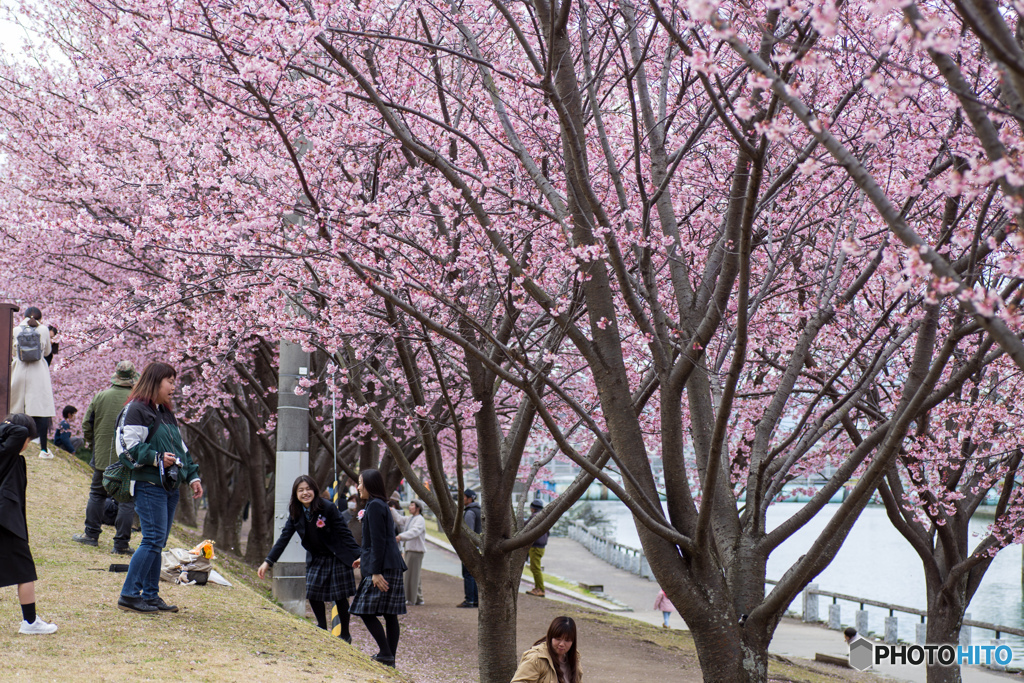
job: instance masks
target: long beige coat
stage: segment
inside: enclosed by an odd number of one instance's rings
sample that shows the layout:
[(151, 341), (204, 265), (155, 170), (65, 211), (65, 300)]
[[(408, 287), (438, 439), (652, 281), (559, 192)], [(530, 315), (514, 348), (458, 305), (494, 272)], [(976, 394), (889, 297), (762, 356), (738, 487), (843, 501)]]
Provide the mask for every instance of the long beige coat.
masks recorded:
[[(540, 643), (524, 653), (515, 675), (510, 683), (558, 683), (554, 660), (549, 653), (546, 643)], [(583, 674), (579, 656), (578, 657), (577, 683), (583, 680)]]
[[(11, 371), (10, 413), (23, 413), (33, 417), (54, 417), (56, 414), (48, 363), (43, 359), (28, 363), (23, 362), (18, 359), (17, 337), (23, 326), (29, 326), (27, 317), (13, 330), (13, 357)], [(49, 331), (45, 324), (40, 324), (36, 329), (40, 336), (42, 356), (50, 355), (51, 350)]]

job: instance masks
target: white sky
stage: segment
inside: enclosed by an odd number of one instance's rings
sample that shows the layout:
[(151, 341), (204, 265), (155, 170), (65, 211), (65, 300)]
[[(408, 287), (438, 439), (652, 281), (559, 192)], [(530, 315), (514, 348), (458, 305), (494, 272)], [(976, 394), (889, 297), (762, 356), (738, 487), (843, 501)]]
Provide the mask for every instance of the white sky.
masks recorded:
[(5, 56), (11, 55), (14, 51), (18, 50), (23, 41), (24, 33), (20, 27), (0, 19), (0, 52), (3, 52)]

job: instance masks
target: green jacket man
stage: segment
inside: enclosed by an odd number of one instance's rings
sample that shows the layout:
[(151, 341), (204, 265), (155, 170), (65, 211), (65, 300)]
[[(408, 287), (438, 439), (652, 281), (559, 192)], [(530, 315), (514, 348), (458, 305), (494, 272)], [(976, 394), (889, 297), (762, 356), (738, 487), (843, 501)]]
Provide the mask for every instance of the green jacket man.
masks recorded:
[(87, 507), (84, 533), (74, 534), (71, 539), (89, 546), (97, 547), (106, 508), (116, 506), (115, 533), (112, 552), (116, 554), (132, 554), (129, 544), (134, 514), (134, 502), (117, 504), (108, 499), (102, 484), (103, 471), (117, 460), (114, 441), (118, 415), (126, 403), (131, 390), (138, 378), (138, 374), (130, 361), (122, 361), (117, 364), (110, 387), (97, 393), (90, 403), (83, 419), (83, 436), (92, 449), (93, 457), (91, 464), (94, 470)]

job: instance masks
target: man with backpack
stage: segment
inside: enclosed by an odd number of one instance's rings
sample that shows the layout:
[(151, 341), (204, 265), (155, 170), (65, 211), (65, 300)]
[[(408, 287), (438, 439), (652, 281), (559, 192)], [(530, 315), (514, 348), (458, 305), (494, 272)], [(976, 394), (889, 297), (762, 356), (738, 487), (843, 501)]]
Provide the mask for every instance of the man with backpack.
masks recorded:
[[(464, 491), (464, 522), (466, 527), (477, 533), (482, 532), (481, 507), (476, 501), (477, 495), (474, 490), (467, 487)], [(475, 579), (463, 563), (462, 572), (464, 583), (464, 601), (456, 606), (460, 608), (478, 608), (478, 587)]]
[(12, 414), (23, 413), (33, 418), (41, 447), (39, 457), (46, 459), (53, 457), (47, 449), (47, 438), (51, 418), (56, 415), (49, 370), (49, 366), (44, 359), (52, 350), (48, 327), (41, 324), (42, 313), (38, 307), (27, 307), (25, 317), (13, 331), (13, 359), (11, 369), (10, 409)]
[[(93, 474), (87, 506), (84, 532), (73, 534), (72, 540), (96, 548), (101, 531), (108, 495), (103, 485), (103, 472), (110, 465), (117, 461), (114, 440), (118, 416), (138, 378), (138, 374), (130, 361), (121, 361), (117, 365), (109, 388), (97, 393), (90, 403), (83, 420), (83, 437), (91, 445)], [(133, 551), (129, 544), (135, 512), (134, 502), (118, 503), (112, 554), (131, 555)]]

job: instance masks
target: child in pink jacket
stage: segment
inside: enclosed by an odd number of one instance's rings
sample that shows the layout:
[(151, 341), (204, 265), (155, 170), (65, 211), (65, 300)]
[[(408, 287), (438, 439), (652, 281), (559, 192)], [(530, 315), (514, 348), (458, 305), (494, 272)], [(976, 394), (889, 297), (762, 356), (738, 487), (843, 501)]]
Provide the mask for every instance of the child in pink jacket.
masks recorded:
[(671, 612), (675, 610), (674, 606), (667, 596), (663, 589), (659, 591), (659, 593), (654, 604), (654, 609), (662, 611), (663, 617), (663, 628), (668, 629), (670, 628), (669, 623)]

